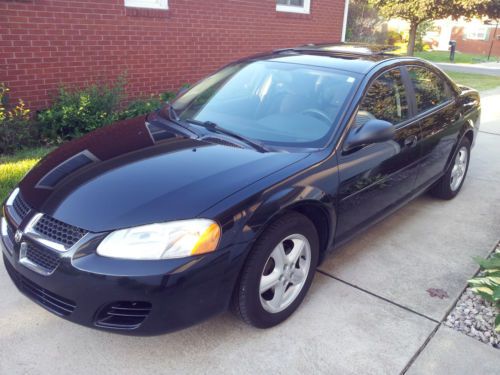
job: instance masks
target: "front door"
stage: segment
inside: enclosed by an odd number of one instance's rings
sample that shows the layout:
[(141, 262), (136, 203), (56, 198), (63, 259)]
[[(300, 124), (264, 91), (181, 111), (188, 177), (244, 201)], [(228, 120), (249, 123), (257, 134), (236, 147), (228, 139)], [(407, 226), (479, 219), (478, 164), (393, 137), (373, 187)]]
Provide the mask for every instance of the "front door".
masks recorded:
[(354, 128), (360, 127), (370, 119), (378, 119), (391, 122), (395, 128), (395, 136), (393, 140), (381, 143), (372, 144), (350, 152), (340, 152), (338, 156), (340, 183), (338, 207), (338, 222), (336, 234), (336, 241), (341, 241), (363, 226), (403, 200), (411, 194), (414, 188), (418, 169), (420, 149), (419, 141), (421, 134), (419, 123), (412, 120), (412, 110), (408, 94), (408, 80), (403, 78), (406, 73), (399, 68), (394, 68), (383, 73), (376, 78), (368, 89), (360, 105), (353, 124)]

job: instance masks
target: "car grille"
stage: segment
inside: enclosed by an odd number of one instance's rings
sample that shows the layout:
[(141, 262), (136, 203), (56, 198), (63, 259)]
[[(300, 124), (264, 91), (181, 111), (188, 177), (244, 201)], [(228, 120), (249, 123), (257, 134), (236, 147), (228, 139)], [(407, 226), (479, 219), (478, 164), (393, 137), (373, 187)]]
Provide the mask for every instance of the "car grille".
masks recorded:
[(18, 193), (13, 203), (13, 207), (16, 213), (22, 221), (25, 217), (26, 217), (30, 210), (30, 208), (26, 202), (25, 202), (20, 193)]
[(5, 237), (3, 237), (5, 248), (9, 254), (13, 255), (13, 249), (15, 241), (15, 230), (11, 224), (6, 220), (7, 227), (6, 228), (6, 233)]
[(50, 292), (29, 280), (17, 272), (8, 261), (4, 260), (8, 272), (10, 276), (19, 289), (36, 302), (55, 314), (63, 316), (68, 316), (72, 314), (76, 308), (75, 302), (57, 295), (57, 294)]
[(31, 262), (44, 269), (47, 273), (51, 273), (56, 269), (59, 264), (60, 260), (60, 256), (53, 251), (39, 247), (35, 245), (28, 243), (26, 251), (26, 258)]
[(106, 306), (97, 314), (96, 325), (104, 328), (125, 329), (134, 329), (140, 326), (150, 313), (152, 306), (150, 302), (132, 301), (119, 301)]
[(88, 232), (81, 228), (64, 223), (58, 220), (45, 215), (44, 214), (34, 227), (35, 230), (46, 238), (64, 245), (67, 247), (71, 247), (83, 237)]
[(11, 243), (13, 244), (15, 241), (15, 233), (14, 229), (10, 223), (8, 221), (7, 224), (7, 236)]

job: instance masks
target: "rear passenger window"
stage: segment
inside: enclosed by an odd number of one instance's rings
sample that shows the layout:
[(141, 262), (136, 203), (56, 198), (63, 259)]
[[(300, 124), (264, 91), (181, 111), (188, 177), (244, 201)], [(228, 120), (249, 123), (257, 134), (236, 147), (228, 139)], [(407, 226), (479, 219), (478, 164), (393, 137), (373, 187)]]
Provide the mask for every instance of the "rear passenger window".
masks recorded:
[(408, 104), (405, 90), (399, 69), (393, 69), (379, 76), (371, 85), (362, 101), (356, 117), (355, 127), (361, 126), (371, 119), (378, 119), (388, 121), (395, 125), (407, 119), (408, 117)]
[(419, 113), (425, 111), (450, 99), (451, 97), (451, 90), (446, 82), (439, 76), (433, 72), (423, 67), (409, 66), (407, 68), (409, 75), (414, 87), (416, 97), (417, 109)]

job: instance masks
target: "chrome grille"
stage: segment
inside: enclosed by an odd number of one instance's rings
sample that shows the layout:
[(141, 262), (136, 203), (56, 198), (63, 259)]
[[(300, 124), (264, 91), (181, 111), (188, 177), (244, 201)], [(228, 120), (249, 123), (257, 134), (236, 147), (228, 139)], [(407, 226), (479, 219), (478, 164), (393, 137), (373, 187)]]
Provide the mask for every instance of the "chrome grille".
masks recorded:
[(71, 247), (72, 246), (81, 239), (84, 235), (88, 233), (87, 231), (78, 227), (67, 224), (55, 219), (45, 215), (39, 219), (34, 228), (37, 232), (48, 239), (64, 245), (67, 247)]
[(7, 236), (11, 242), (13, 245), (15, 241), (15, 232), (13, 227), (7, 221)]
[(30, 208), (26, 202), (25, 202), (20, 193), (18, 193), (13, 203), (13, 207), (16, 213), (22, 221), (25, 217), (26, 217), (30, 210)]
[(27, 244), (25, 256), (29, 261), (35, 264), (40, 267), (45, 271), (49, 273), (53, 272), (57, 267), (59, 265), (60, 259), (59, 255), (53, 251), (43, 248), (37, 246), (32, 244)]

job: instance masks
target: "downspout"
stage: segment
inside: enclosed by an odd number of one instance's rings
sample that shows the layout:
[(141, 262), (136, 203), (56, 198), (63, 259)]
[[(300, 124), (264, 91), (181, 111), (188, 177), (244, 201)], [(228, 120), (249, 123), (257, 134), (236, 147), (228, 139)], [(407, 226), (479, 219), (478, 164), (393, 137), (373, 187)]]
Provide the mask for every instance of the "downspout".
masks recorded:
[(347, 21), (349, 4), (349, 0), (345, 0), (344, 13), (343, 23), (341, 41), (345, 43), (347, 25)]

